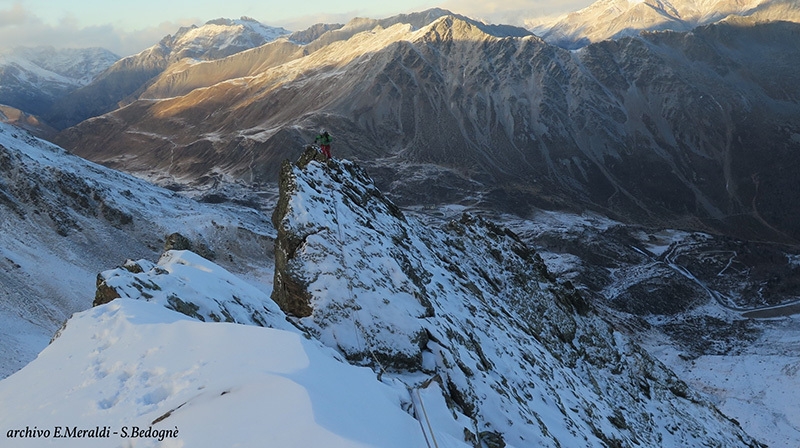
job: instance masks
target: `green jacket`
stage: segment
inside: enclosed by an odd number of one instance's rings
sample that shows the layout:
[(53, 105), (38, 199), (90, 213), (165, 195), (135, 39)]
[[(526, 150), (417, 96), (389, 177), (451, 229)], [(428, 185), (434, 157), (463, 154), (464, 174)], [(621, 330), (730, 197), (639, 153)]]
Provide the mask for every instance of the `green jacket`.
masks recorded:
[(330, 145), (332, 140), (331, 136), (326, 132), (325, 133), (318, 135), (315, 139), (315, 143), (317, 143), (321, 145)]

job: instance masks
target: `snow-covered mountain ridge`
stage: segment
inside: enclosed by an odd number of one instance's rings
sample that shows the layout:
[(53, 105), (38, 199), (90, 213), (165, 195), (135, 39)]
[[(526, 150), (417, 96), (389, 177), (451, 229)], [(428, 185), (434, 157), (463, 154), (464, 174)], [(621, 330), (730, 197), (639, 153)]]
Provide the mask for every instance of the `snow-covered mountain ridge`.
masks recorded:
[(689, 31), (696, 27), (717, 22), (731, 16), (740, 16), (749, 17), (759, 21), (772, 21), (777, 20), (800, 21), (800, 8), (795, 1), (786, 0), (600, 0), (587, 7), (551, 21), (533, 19), (529, 20), (527, 25), (529, 29), (549, 42), (570, 49), (580, 48), (594, 42), (636, 35), (643, 31)]
[[(273, 218), (278, 227), (274, 298), (293, 314), (286, 316), (264, 289), (255, 288), (219, 266), (188, 251), (166, 251), (157, 264), (144, 260), (126, 262), (123, 267), (101, 274), (98, 290), (113, 290), (120, 297), (75, 316), (36, 361), (0, 383), (2, 402), (20, 404), (0, 410), (2, 429), (33, 427), (55, 431), (56, 427), (109, 428), (111, 443), (126, 444), (124, 437), (134, 427), (162, 433), (165, 446), (217, 441), (257, 445), (264, 440), (319, 446), (623, 446), (761, 446), (732, 421), (601, 318), (569, 285), (557, 283), (538, 256), (510, 231), (471, 215), (434, 229), (393, 205), (356, 164), (345, 160), (327, 161), (308, 151), (297, 164), (284, 163), (281, 196)], [(107, 446), (108, 440), (54, 439), (41, 437), (42, 446)], [(137, 439), (145, 446), (159, 446), (155, 437)], [(13, 447), (30, 441), (11, 438), (4, 434)], [(233, 431), (223, 441), (220, 424)], [(374, 372), (342, 363), (371, 365)]]
[(107, 50), (99, 48), (75, 49), (55, 49), (51, 47), (18, 47), (10, 50), (0, 53), (0, 105), (18, 109), (23, 113), (44, 117), (58, 100), (73, 91), (88, 84), (101, 73), (117, 61), (120, 57)]
[(710, 426), (730, 424), (661, 365), (602, 320), (575, 290), (554, 281), (541, 259), (510, 231), (469, 215), (438, 229), (430, 229), (400, 210), (384, 197), (361, 168), (347, 161), (325, 161), (307, 152), (296, 165), (283, 164), (280, 200), (272, 218), (278, 230), (273, 299), (292, 316), (295, 323), (355, 363), (367, 363), (386, 375), (424, 374), (438, 379), (457, 412), (472, 419), (478, 434), (493, 434), (509, 446), (588, 446), (644, 444), (650, 446), (697, 445), (715, 440), (729, 446), (757, 444), (731, 427), (715, 435)]
[(147, 83), (174, 64), (182, 64), (188, 61), (199, 61), (219, 59), (248, 49), (255, 48), (290, 32), (282, 28), (268, 26), (246, 17), (234, 20), (222, 18), (210, 21), (201, 26), (182, 27), (172, 35), (167, 35), (159, 42), (135, 55), (125, 57), (117, 61), (85, 86), (61, 96), (43, 116), (55, 127), (60, 129), (114, 109), (127, 102), (132, 101), (129, 97), (145, 87)]
[[(175, 34), (164, 37), (159, 44), (139, 54), (147, 53), (157, 47), (168, 50), (168, 58), (172, 63), (187, 58), (202, 60), (218, 59), (247, 49), (254, 48), (291, 33), (283, 28), (266, 26), (251, 18), (244, 17), (235, 20), (222, 18), (209, 21), (201, 26), (182, 27)], [(130, 57), (136, 58), (138, 54)]]
[[(40, 82), (61, 83), (78, 87), (88, 84), (98, 75), (118, 60), (120, 57), (102, 48), (70, 49), (56, 49), (52, 47), (18, 47), (0, 54), (0, 66), (7, 70), (11, 67), (16, 67), (19, 71), (21, 78), (33, 82)], [(40, 89), (47, 90), (43, 84), (37, 84)]]

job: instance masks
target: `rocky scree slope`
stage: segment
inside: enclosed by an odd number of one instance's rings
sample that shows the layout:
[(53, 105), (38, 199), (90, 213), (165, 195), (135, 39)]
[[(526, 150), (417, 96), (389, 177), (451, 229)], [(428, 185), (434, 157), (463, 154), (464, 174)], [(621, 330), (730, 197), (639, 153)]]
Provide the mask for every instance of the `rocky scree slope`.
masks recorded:
[(741, 428), (601, 318), (569, 284), (558, 284), (539, 257), (510, 231), (468, 214), (440, 229), (428, 228), (384, 197), (363, 169), (350, 161), (326, 160), (310, 149), (294, 164), (285, 161), (281, 170), (281, 197), (272, 218), (277, 229), (275, 282), (272, 296), (297, 326), (343, 354), (350, 362), (373, 366), (383, 377), (399, 378), (412, 383), (422, 378), (439, 382), (452, 409), (469, 420), (464, 432), (465, 439), (492, 441), (498, 446), (759, 446)]

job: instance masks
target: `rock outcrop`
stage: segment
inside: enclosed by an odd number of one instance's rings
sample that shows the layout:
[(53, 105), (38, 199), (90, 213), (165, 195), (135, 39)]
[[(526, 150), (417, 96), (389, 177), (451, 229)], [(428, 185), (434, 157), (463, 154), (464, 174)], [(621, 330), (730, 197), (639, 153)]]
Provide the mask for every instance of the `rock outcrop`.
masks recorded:
[(325, 160), (309, 149), (297, 164), (283, 163), (280, 200), (272, 220), (277, 227), (275, 287), (272, 296), (295, 324), (356, 363), (372, 366), (382, 376), (412, 383), (423, 378), (439, 382), (452, 409), (464, 426), (465, 440), (480, 440), (493, 446), (759, 446), (751, 437), (663, 366), (607, 323), (568, 283), (558, 283), (537, 254), (510, 231), (470, 214), (436, 229), (397, 207), (379, 191), (363, 169), (346, 160)]
[(156, 263), (146, 260), (128, 260), (118, 268), (102, 272), (97, 278), (97, 291), (94, 306), (101, 305), (117, 298), (132, 298), (160, 304), (167, 308), (204, 322), (227, 322), (280, 328), (287, 325), (280, 310), (269, 298), (268, 294), (240, 279), (223, 268), (190, 251), (171, 250), (165, 252)]

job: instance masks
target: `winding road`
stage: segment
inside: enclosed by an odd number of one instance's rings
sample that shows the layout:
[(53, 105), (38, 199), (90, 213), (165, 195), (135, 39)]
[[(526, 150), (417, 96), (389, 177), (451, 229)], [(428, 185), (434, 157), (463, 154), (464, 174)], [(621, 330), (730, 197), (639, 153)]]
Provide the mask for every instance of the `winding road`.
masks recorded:
[[(769, 319), (800, 314), (800, 300), (795, 301), (778, 305), (760, 307), (748, 308), (737, 307), (731, 304), (731, 300), (723, 294), (710, 288), (703, 282), (696, 277), (687, 269), (677, 264), (673, 257), (680, 245), (676, 244), (667, 251), (664, 255), (664, 263), (677, 272), (694, 282), (702, 288), (722, 307), (735, 312), (741, 313), (742, 317), (753, 319)], [(728, 264), (718, 275), (725, 271), (730, 266), (731, 260)], [(647, 253), (638, 248), (633, 248), (642, 253)]]

